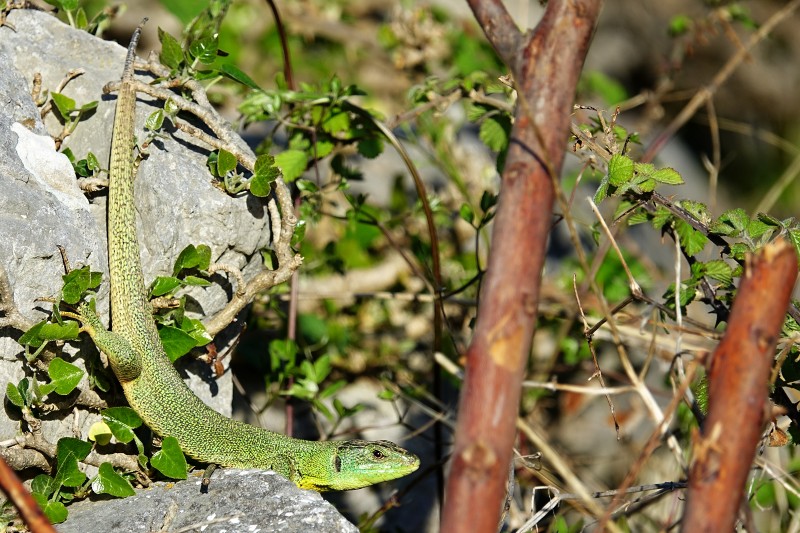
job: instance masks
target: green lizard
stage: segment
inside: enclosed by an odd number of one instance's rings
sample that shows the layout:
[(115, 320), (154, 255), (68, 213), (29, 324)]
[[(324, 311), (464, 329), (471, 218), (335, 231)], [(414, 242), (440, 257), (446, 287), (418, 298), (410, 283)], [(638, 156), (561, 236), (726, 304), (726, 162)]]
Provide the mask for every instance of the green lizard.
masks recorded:
[(144, 284), (135, 220), (133, 184), (135, 178), (134, 139), (136, 91), (132, 85), (135, 50), (141, 27), (132, 36), (118, 95), (112, 137), (108, 214), (108, 238), (113, 332), (107, 331), (88, 304), (81, 305), (77, 316), (99, 349), (105, 353), (130, 405), (157, 435), (175, 437), (186, 454), (202, 462), (229, 467), (270, 469), (286, 477), (302, 488), (321, 491), (356, 489), (407, 475), (419, 467), (418, 457), (393, 443), (386, 441), (308, 441), (293, 438), (227, 418), (208, 407), (187, 387), (167, 357), (159, 338)]

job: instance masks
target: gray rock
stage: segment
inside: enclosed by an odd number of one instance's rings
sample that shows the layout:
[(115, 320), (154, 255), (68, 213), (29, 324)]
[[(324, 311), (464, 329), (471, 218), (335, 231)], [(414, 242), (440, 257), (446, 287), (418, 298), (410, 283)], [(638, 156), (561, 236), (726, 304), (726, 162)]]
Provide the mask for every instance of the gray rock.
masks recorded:
[(222, 470), (213, 475), (207, 494), (200, 494), (200, 477), (176, 483), (157, 483), (152, 488), (137, 491), (137, 495), (125, 499), (105, 501), (102, 506), (84, 502), (71, 506), (68, 520), (59, 526), (60, 533), (82, 533), (101, 530), (119, 533), (136, 533), (165, 531), (242, 532), (358, 532), (357, 528), (345, 519), (316, 492), (299, 489), (287, 480), (270, 471)]

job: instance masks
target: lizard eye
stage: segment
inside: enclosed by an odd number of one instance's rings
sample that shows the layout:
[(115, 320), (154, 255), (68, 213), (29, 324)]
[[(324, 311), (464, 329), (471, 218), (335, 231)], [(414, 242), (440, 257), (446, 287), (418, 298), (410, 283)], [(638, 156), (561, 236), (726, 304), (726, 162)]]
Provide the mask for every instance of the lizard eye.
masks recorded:
[(377, 450), (373, 450), (372, 454), (374, 458), (379, 460), (385, 458), (385, 454), (381, 451), (376, 449)]

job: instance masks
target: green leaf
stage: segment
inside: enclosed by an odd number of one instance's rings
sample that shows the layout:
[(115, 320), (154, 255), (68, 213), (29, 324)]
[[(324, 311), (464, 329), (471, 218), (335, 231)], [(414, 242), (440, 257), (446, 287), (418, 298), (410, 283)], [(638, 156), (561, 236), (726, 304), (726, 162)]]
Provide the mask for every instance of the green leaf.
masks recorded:
[(41, 498), (34, 494), (34, 497), (42, 510), (42, 511), (50, 523), (57, 524), (64, 522), (67, 518), (68, 512), (64, 504), (59, 501), (51, 501)]
[(210, 266), (211, 250), (207, 245), (201, 245), (195, 246), (190, 244), (181, 251), (175, 262), (173, 270), (173, 276), (177, 276), (182, 270), (195, 268), (199, 270), (205, 270)]
[(180, 448), (177, 440), (173, 437), (166, 437), (162, 443), (162, 449), (153, 455), (151, 462), (152, 466), (166, 476), (173, 479), (187, 479), (187, 463), (184, 455)]
[(651, 176), (651, 178), (660, 183), (671, 185), (680, 185), (684, 183), (684, 181), (679, 173), (675, 170), (671, 168), (668, 167), (657, 170)]
[(471, 205), (467, 203), (463, 203), (460, 208), (459, 213), (459, 217), (471, 225), (473, 224), (475, 217), (474, 211)]
[(180, 43), (171, 35), (159, 27), (158, 30), (158, 37), (162, 47), (159, 57), (161, 63), (172, 69), (177, 70), (181, 68), (184, 60), (184, 55)]
[(496, 152), (502, 151), (507, 147), (511, 128), (511, 121), (509, 116), (505, 114), (496, 114), (498, 115), (488, 116), (481, 124), (479, 130), (479, 138), (487, 147)]
[(40, 337), (45, 340), (76, 340), (79, 336), (79, 324), (73, 320), (63, 321), (63, 324), (51, 323), (46, 323), (42, 325), (39, 331)]
[(359, 154), (368, 159), (374, 159), (383, 152), (383, 143), (381, 139), (377, 137), (370, 137), (359, 141), (357, 148)]
[[(349, 113), (342, 111), (333, 112), (322, 122), (321, 126), (322, 130), (332, 135), (339, 137), (350, 138), (350, 132), (351, 122)], [(347, 132), (347, 135), (341, 135), (343, 132)]]
[(135, 491), (129, 481), (115, 471), (113, 466), (107, 462), (100, 465), (98, 472), (92, 483), (92, 490), (97, 494), (108, 494), (117, 497), (122, 498), (135, 495)]
[(33, 326), (28, 330), (19, 338), (18, 343), (23, 346), (30, 346), (36, 348), (40, 347), (43, 343), (43, 340), (41, 336), (41, 330), (47, 323), (47, 321), (41, 321)]
[[(308, 158), (305, 151), (292, 149), (289, 149), (275, 156), (273, 163), (279, 167), (286, 182), (292, 182), (304, 172), (308, 163)], [(252, 192), (252, 184), (251, 189)]]
[(794, 247), (795, 247), (796, 254), (800, 257), (800, 229), (788, 229), (788, 234)]
[(15, 385), (8, 381), (6, 388), (6, 398), (14, 405), (21, 408), (25, 406), (25, 402), (22, 395), (19, 390)]
[(188, 275), (183, 278), (183, 283), (188, 286), (199, 286), (206, 287), (211, 285), (211, 282), (204, 278), (199, 277), (190, 275)]
[(675, 220), (675, 227), (676, 231), (680, 237), (680, 243), (682, 247), (689, 256), (693, 256), (702, 251), (708, 241), (707, 237), (700, 232), (691, 227), (689, 224), (682, 220)]
[(220, 149), (217, 161), (217, 170), (218, 176), (223, 177), (229, 172), (231, 172), (235, 170), (238, 162), (235, 156), (231, 153), (223, 149)]
[(63, 283), (62, 294), (62, 299), (67, 303), (73, 305), (79, 301), (82, 295), (90, 287), (91, 275), (88, 265), (81, 268), (73, 270), (62, 276)]
[(257, 90), (261, 90), (257, 83), (255, 81), (233, 64), (228, 63), (224, 63), (219, 66), (219, 70), (223, 75), (252, 89)]
[(89, 429), (87, 436), (88, 440), (95, 442), (99, 445), (103, 446), (109, 444), (113, 435), (110, 428), (106, 422), (102, 420), (94, 423)]
[(197, 346), (202, 346), (207, 344), (213, 340), (203, 324), (200, 320), (184, 317), (181, 323), (181, 330), (190, 335), (195, 341)]
[(101, 412), (101, 416), (108, 426), (116, 439), (123, 444), (128, 443), (135, 438), (134, 429), (140, 427), (142, 423), (141, 419), (133, 409), (126, 407), (114, 407), (105, 409)]
[(197, 341), (190, 335), (178, 328), (170, 326), (163, 326), (158, 331), (163, 347), (171, 362), (175, 362), (177, 359), (186, 354), (197, 345)]
[(75, 100), (62, 94), (53, 92), (51, 95), (52, 100), (62, 118), (66, 120), (70, 119), (70, 114), (75, 110), (76, 104)]
[(145, 129), (152, 131), (159, 131), (162, 127), (165, 116), (164, 109), (160, 109), (150, 114), (145, 123)]
[(278, 177), (279, 171), (274, 167), (268, 174), (257, 174), (253, 176), (249, 182), (249, 190), (254, 196), (261, 197), (267, 197), (271, 189), (270, 184)]
[(634, 170), (634, 163), (629, 157), (619, 154), (614, 154), (611, 158), (608, 164), (608, 175), (610, 184), (618, 187), (627, 183), (633, 178)]
[[(100, 170), (100, 165), (96, 155), (90, 151), (87, 155), (86, 159), (88, 168), (93, 171)], [(99, 273), (90, 272), (93, 276), (95, 274), (99, 275)]]
[(86, 475), (78, 469), (78, 463), (87, 457), (92, 447), (91, 443), (78, 439), (66, 437), (58, 440), (56, 453), (57, 459), (57, 471), (55, 477), (55, 481), (60, 485), (71, 487), (79, 487), (86, 480)]
[(73, 364), (69, 363), (56, 356), (50, 363), (48, 369), (48, 374), (52, 380), (51, 383), (54, 387), (56, 393), (63, 396), (71, 393), (78, 385), (84, 374), (83, 370)]
[(58, 488), (53, 478), (45, 474), (39, 474), (31, 481), (31, 491), (32, 493), (41, 495), (47, 498)]
[(706, 275), (725, 284), (729, 284), (732, 283), (733, 278), (732, 274), (734, 269), (723, 260), (714, 260), (704, 263), (705, 276)]
[(749, 221), (747, 228), (747, 233), (751, 239), (757, 239), (773, 228), (774, 227), (758, 219)]
[(150, 297), (158, 297), (170, 293), (181, 286), (182, 284), (181, 280), (175, 277), (169, 276), (158, 276), (153, 282), (150, 291)]
[(207, 64), (213, 63), (217, 56), (218, 46), (218, 39), (211, 36), (207, 36), (192, 42), (189, 48), (189, 52), (191, 56), (202, 63)]

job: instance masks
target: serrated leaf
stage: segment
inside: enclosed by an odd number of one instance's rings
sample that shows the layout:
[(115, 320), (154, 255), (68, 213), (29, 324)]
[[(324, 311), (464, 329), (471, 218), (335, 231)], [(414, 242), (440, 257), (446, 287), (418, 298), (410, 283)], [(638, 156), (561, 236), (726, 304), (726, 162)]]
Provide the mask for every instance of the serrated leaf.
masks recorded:
[(285, 181), (292, 182), (304, 172), (308, 163), (308, 159), (306, 151), (290, 149), (281, 153), (274, 157), (274, 164), (279, 167)]
[(62, 118), (66, 120), (69, 119), (71, 113), (75, 110), (76, 104), (75, 100), (62, 94), (53, 92), (50, 95), (53, 102)]
[(496, 152), (501, 152), (507, 147), (511, 126), (511, 120), (506, 114), (498, 114), (486, 118), (481, 124), (479, 130), (479, 138), (487, 147)]
[(593, 202), (598, 206), (602, 201), (606, 199), (608, 193), (609, 183), (608, 177), (607, 176), (602, 179), (600, 184), (593, 198)]
[(150, 297), (158, 297), (170, 293), (182, 285), (182, 281), (177, 278), (172, 276), (158, 276), (153, 282), (150, 291)]
[(177, 359), (186, 354), (197, 345), (197, 341), (190, 335), (178, 328), (171, 326), (164, 326), (157, 330), (165, 351), (171, 362), (175, 362)]
[(653, 179), (649, 178), (644, 180), (638, 184), (638, 188), (643, 192), (651, 192), (655, 189), (656, 181)]
[(350, 132), (351, 122), (349, 113), (340, 110), (338, 111), (334, 111), (322, 122), (321, 127), (323, 131), (339, 138), (351, 138)]
[(706, 275), (725, 284), (731, 284), (733, 279), (732, 273), (734, 269), (723, 260), (714, 260), (704, 263), (705, 276)]
[(797, 256), (800, 257), (800, 230), (796, 229), (788, 229), (788, 234), (793, 245), (794, 245)]
[(151, 465), (167, 477), (174, 479), (187, 479), (187, 463), (184, 455), (180, 448), (177, 440), (173, 437), (167, 437), (163, 440), (161, 450), (154, 454), (151, 460)]
[(129, 481), (114, 470), (113, 466), (110, 463), (106, 462), (100, 465), (98, 472), (92, 483), (92, 490), (97, 494), (108, 494), (117, 497), (122, 498), (135, 495), (135, 491)]
[(675, 229), (680, 237), (680, 243), (682, 247), (689, 256), (693, 256), (702, 251), (708, 241), (707, 237), (700, 232), (691, 227), (689, 224), (682, 220), (675, 220)]
[(180, 43), (171, 35), (159, 27), (158, 30), (158, 37), (162, 47), (159, 57), (161, 63), (172, 69), (177, 70), (181, 68), (184, 60), (184, 55)]
[(680, 185), (684, 183), (684, 181), (679, 173), (675, 170), (671, 168), (667, 167), (666, 168), (662, 168), (654, 172), (651, 176), (651, 178), (660, 183), (671, 185)]
[(633, 178), (634, 172), (634, 163), (629, 157), (619, 154), (614, 154), (611, 158), (608, 164), (608, 178), (611, 185), (618, 187), (627, 183)]
[(142, 425), (142, 420), (133, 409), (126, 407), (113, 407), (105, 409), (101, 412), (101, 416), (108, 426), (116, 439), (123, 444), (128, 443), (135, 438), (134, 430)]
[(749, 222), (747, 228), (747, 233), (751, 239), (757, 239), (773, 228), (771, 226), (760, 220), (756, 219)]
[(212, 36), (207, 36), (192, 42), (189, 48), (190, 55), (195, 59), (205, 64), (210, 64), (217, 58), (218, 44), (218, 40)]
[(73, 364), (67, 362), (57, 356), (50, 363), (48, 369), (48, 374), (51, 379), (51, 383), (54, 387), (55, 392), (63, 396), (71, 393), (77, 387), (85, 372)]

